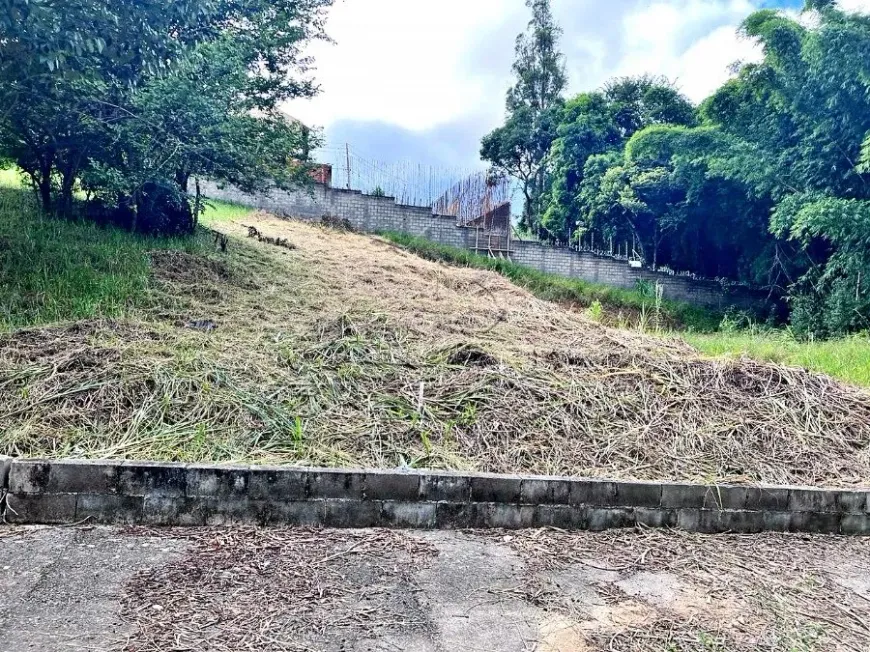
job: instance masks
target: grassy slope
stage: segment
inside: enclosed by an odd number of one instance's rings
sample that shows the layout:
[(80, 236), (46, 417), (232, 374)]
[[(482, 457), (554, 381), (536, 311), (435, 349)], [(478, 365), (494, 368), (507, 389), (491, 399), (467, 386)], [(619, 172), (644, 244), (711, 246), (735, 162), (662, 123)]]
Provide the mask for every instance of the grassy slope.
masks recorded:
[[(0, 337), (0, 454), (254, 462), (376, 467), (408, 466), (657, 479), (780, 482), (803, 484), (864, 482), (870, 475), (867, 397), (822, 377), (745, 361), (723, 363), (700, 360), (682, 343), (604, 328), (573, 311), (539, 300), (489, 271), (428, 262), (389, 242), (256, 215), (243, 208), (221, 204), (211, 210), (203, 222), (232, 236), (227, 254), (216, 250), (207, 233), (185, 243), (142, 239), (110, 229), (40, 218), (26, 192), (1, 190), (0, 302), (8, 308), (3, 326), (14, 331)], [(538, 294), (571, 302), (558, 278), (525, 278)], [(269, 236), (290, 239), (292, 250), (247, 239), (247, 223)], [(39, 330), (16, 330), (24, 325), (49, 325)], [(503, 274), (527, 272), (500, 266)]]
[(714, 331), (721, 320), (721, 315), (684, 303), (663, 300), (657, 308), (655, 298), (637, 290), (620, 289), (547, 273), (503, 259), (495, 259), (451, 246), (437, 244), (422, 238), (396, 232), (385, 232), (380, 235), (425, 259), (497, 272), (542, 299), (589, 308), (596, 302), (601, 303), (604, 318), (608, 325), (619, 326), (627, 325), (653, 327), (660, 315), (666, 327), (703, 332)]
[[(801, 343), (781, 331), (755, 332), (718, 332), (719, 316), (691, 305), (665, 301), (661, 309), (671, 328), (706, 355), (717, 357), (745, 357), (803, 368), (827, 374), (856, 384), (870, 387), (870, 339), (867, 335), (823, 342)], [(654, 328), (654, 301), (638, 291), (622, 290), (548, 274), (503, 260), (498, 260), (400, 233), (384, 233), (384, 237), (410, 251), (430, 260), (438, 260), (458, 265), (496, 271), (542, 299), (588, 307), (593, 301), (600, 301), (604, 307), (606, 324), (623, 327), (627, 321), (633, 328), (645, 324)], [(634, 311), (635, 320), (624, 319), (621, 310)]]
[(88, 222), (71, 222), (45, 217), (38, 208), (29, 192), (20, 187), (17, 173), (0, 170), (0, 331), (22, 327), (71, 320), (119, 317), (147, 303), (150, 274), (148, 252), (155, 250), (201, 250), (203, 238), (181, 240), (141, 238), (115, 228), (102, 228)]
[(823, 373), (860, 385), (870, 387), (870, 336), (860, 335), (840, 340), (813, 342), (799, 342), (785, 333), (775, 331), (763, 333), (744, 332), (705, 334), (683, 333), (684, 339), (707, 355), (737, 357), (744, 356), (756, 359), (805, 368)]

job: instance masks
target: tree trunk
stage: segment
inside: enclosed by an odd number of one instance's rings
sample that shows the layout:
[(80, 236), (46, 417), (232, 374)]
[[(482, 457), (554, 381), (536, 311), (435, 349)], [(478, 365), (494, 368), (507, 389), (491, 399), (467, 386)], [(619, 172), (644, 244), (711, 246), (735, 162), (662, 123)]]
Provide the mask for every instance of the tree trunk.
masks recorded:
[(48, 213), (52, 213), (52, 198), (50, 176), (42, 176), (39, 181), (39, 193), (42, 206), (44, 212)]
[(72, 212), (73, 202), (73, 188), (75, 180), (75, 176), (70, 172), (68, 172), (63, 175), (62, 180), (60, 198), (58, 212), (64, 216), (70, 216)]
[(193, 213), (192, 215), (191, 232), (195, 232), (202, 205), (202, 199), (200, 181), (197, 176), (195, 179), (195, 203)]

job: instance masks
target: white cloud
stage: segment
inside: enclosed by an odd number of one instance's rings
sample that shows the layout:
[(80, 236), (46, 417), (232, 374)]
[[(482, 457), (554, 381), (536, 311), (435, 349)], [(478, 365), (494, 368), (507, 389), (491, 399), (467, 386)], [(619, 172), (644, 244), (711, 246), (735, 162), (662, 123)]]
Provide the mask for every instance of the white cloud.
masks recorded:
[(680, 88), (695, 102), (700, 102), (728, 78), (730, 65), (739, 60), (749, 61), (761, 57), (757, 47), (737, 34), (738, 25), (756, 8), (749, 0), (731, 0), (727, 2), (710, 2), (706, 0), (673, 0), (669, 2), (659, 1), (625, 17), (624, 22), (625, 53), (616, 67), (616, 72), (621, 75), (650, 73), (663, 74), (676, 81)]
[(863, 13), (870, 13), (870, 0), (840, 0), (839, 3), (840, 8), (846, 11), (853, 11)]
[[(346, 141), (365, 143), (375, 157), (380, 150), (393, 159), (405, 155), (424, 163), (465, 165), (476, 158), (480, 137), (503, 120), (505, 92), (511, 83), (514, 39), (529, 19), (524, 0), (338, 0), (330, 15), (326, 30), (337, 44), (315, 43), (309, 52), (317, 59), (316, 78), (324, 91), (318, 98), (291, 102), (286, 110), (309, 124), (327, 126), (327, 132), (339, 145)], [(757, 59), (761, 54), (755, 45), (737, 35), (738, 25), (763, 3), (758, 0), (553, 0), (554, 15), (565, 30), (562, 46), (566, 55), (571, 93), (598, 88), (611, 76), (648, 73), (668, 75), (695, 102), (701, 101), (726, 80), (732, 63)], [(840, 0), (844, 9), (870, 11), (870, 0)]]
[[(343, 119), (386, 121), (408, 129), (423, 129), (461, 117), (476, 106), (493, 100), (483, 96), (474, 79), (475, 62), (467, 58), (466, 53), (476, 45), (476, 36), (491, 23), (492, 17), (504, 12), (504, 0), (441, 0), (434, 2), (399, 0), (346, 0), (333, 7), (326, 29), (336, 44), (316, 43), (309, 51), (317, 60), (316, 78), (322, 87), (323, 95), (311, 101), (294, 101), (288, 107), (288, 111), (299, 119), (314, 124), (327, 124)], [(524, 9), (520, 0), (507, 1), (518, 13)]]

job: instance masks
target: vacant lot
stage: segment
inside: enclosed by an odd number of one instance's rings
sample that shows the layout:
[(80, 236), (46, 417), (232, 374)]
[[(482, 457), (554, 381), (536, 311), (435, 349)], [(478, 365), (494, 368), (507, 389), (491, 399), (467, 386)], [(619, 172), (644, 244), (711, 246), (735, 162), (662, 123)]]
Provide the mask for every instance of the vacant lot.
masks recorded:
[[(578, 312), (539, 300), (495, 273), (425, 261), (383, 240), (236, 211), (213, 224), (230, 238), (226, 252), (205, 235), (182, 251), (160, 242), (140, 254), (148, 276), (134, 300), (110, 320), (94, 310), (94, 317), (46, 327), (17, 330), (0, 339), (0, 451), (17, 455), (271, 462), (343, 466), (418, 467), (685, 480), (853, 485), (870, 483), (870, 394), (823, 376), (773, 364), (705, 359), (684, 343), (603, 327)], [(261, 238), (248, 238), (252, 226)]]

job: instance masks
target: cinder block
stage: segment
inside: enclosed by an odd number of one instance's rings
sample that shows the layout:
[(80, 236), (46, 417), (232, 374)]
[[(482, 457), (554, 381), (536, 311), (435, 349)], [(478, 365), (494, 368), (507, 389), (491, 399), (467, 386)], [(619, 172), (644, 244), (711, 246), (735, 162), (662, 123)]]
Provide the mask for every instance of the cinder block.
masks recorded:
[(210, 506), (206, 504), (206, 499), (187, 498), (182, 496), (165, 496), (149, 495), (144, 497), (142, 522), (146, 525), (164, 527), (174, 526), (189, 527), (206, 525)]
[(745, 487), (729, 486), (705, 486), (675, 483), (663, 485), (661, 506), (672, 509), (726, 509), (741, 510), (745, 508), (749, 489)]
[(634, 510), (635, 520), (636, 524), (642, 526), (650, 528), (674, 528), (677, 526), (678, 516), (677, 510), (658, 508), (653, 508), (639, 507)]
[(746, 487), (746, 495), (745, 508), (750, 511), (759, 510), (779, 511), (784, 512), (789, 510), (789, 489), (781, 487)]
[(840, 533), (844, 535), (855, 536), (870, 536), (870, 514), (846, 514), (842, 516), (840, 524)]
[(841, 491), (838, 496), (838, 503), (839, 511), (845, 514), (864, 515), (870, 514), (870, 492), (864, 491)]
[(263, 525), (261, 514), (251, 502), (244, 498), (198, 498), (194, 499), (201, 504), (205, 515), (205, 524), (212, 527), (235, 526), (254, 526)]
[(431, 502), (469, 503), (471, 499), (471, 480), (468, 476), (458, 475), (441, 474), (437, 475), (425, 475), (421, 477), (419, 498)]
[(572, 481), (563, 479), (527, 478), (522, 480), (521, 487), (521, 503), (529, 505), (568, 505)]
[(6, 498), (7, 503), (6, 519), (9, 523), (16, 524), (47, 525), (68, 524), (76, 522), (76, 496), (72, 494), (9, 494)]
[(417, 503), (385, 501), (382, 506), (381, 523), (387, 527), (426, 529), (433, 529), (436, 524), (436, 503)]
[(14, 494), (34, 494), (47, 491), (50, 471), (50, 462), (34, 460), (30, 461), (15, 460), (10, 470), (8, 492)]
[(472, 502), (489, 503), (519, 504), (521, 497), (522, 478), (515, 476), (494, 476), (472, 476), (471, 481), (471, 498)]
[(569, 492), (569, 504), (574, 505), (587, 505), (599, 507), (619, 506), (619, 502), (617, 494), (617, 483), (605, 481), (583, 480), (572, 481)]
[(97, 494), (79, 494), (77, 498), (75, 519), (77, 523), (85, 521), (92, 524), (117, 525), (135, 525), (141, 523), (143, 519), (144, 503), (144, 498), (140, 496), (132, 496)]
[(334, 499), (323, 501), (323, 526), (331, 528), (370, 528), (380, 526), (383, 503), (379, 501), (340, 500)]
[(362, 500), (365, 496), (365, 474), (356, 472), (344, 471), (319, 471), (309, 474), (309, 494), (312, 499), (351, 499)]
[(798, 512), (810, 512), (835, 513), (839, 511), (838, 498), (838, 492), (831, 490), (791, 489), (789, 493), (789, 511)]
[[(768, 523), (772, 526), (776, 525), (777, 520), (772, 518), (768, 520), (767, 516), (768, 512), (758, 511), (734, 510), (720, 510), (719, 516), (717, 524), (721, 527), (721, 532), (731, 532), (745, 534), (754, 534), (769, 531)], [(787, 520), (781, 519), (780, 529), (774, 527), (772, 531), (785, 531), (787, 528)]]
[(268, 501), (255, 501), (250, 504), (250, 508), (256, 515), (257, 520), (261, 525), (269, 527), (282, 526), (307, 527), (322, 527), (325, 519), (326, 501), (309, 500), (284, 502), (266, 500)]
[(561, 505), (550, 505), (542, 504), (534, 507), (533, 523), (531, 527), (540, 528), (548, 527), (572, 531), (579, 531), (589, 529), (589, 517), (588, 512), (589, 508), (581, 506)]
[(118, 483), (119, 493), (124, 495), (175, 498), (185, 497), (187, 480), (186, 465), (182, 464), (173, 464), (142, 462), (126, 462), (121, 465)]
[(612, 529), (621, 529), (632, 528), (636, 526), (635, 509), (620, 508), (592, 507), (587, 510), (588, 518), (588, 528), (592, 531), (604, 531)]
[(841, 519), (841, 515), (836, 513), (810, 512), (792, 512), (788, 531), (795, 532), (822, 534), (836, 534), (840, 532)]
[(618, 505), (626, 507), (633, 507), (656, 508), (660, 506), (662, 502), (662, 485), (658, 483), (634, 482), (620, 482), (616, 484), (616, 498)]
[(0, 490), (7, 489), (9, 482), (9, 477), (13, 461), (11, 457), (0, 455)]
[(441, 502), (436, 504), (436, 528), (450, 530), (473, 529), (487, 528), (487, 518), (486, 505), (479, 503), (457, 503)]
[(309, 495), (308, 483), (309, 473), (305, 470), (286, 467), (255, 467), (250, 468), (247, 488), (248, 498), (253, 501), (273, 501), (278, 502), (285, 501), (299, 501), (306, 500)]
[(250, 477), (250, 471), (248, 467), (231, 466), (221, 467), (198, 465), (189, 465), (186, 470), (187, 477), (186, 484), (186, 496), (197, 498), (212, 498), (231, 499), (243, 496), (248, 497), (247, 493)]
[(528, 529), (534, 527), (535, 521), (535, 507), (528, 505), (524, 505), (497, 503), (492, 503), (485, 506), (481, 506), (485, 513), (486, 528), (495, 528), (516, 530), (523, 529)]
[(370, 500), (415, 501), (419, 499), (421, 494), (421, 485), (423, 478), (419, 473), (385, 472), (367, 472), (365, 478), (365, 499)]
[[(59, 460), (48, 462), (48, 477), (45, 481), (45, 463), (38, 463), (31, 467), (30, 484), (38, 491), (50, 493), (72, 493), (113, 494), (118, 492), (118, 479), (121, 462), (101, 461), (63, 461)], [(41, 487), (37, 486), (42, 483)]]

